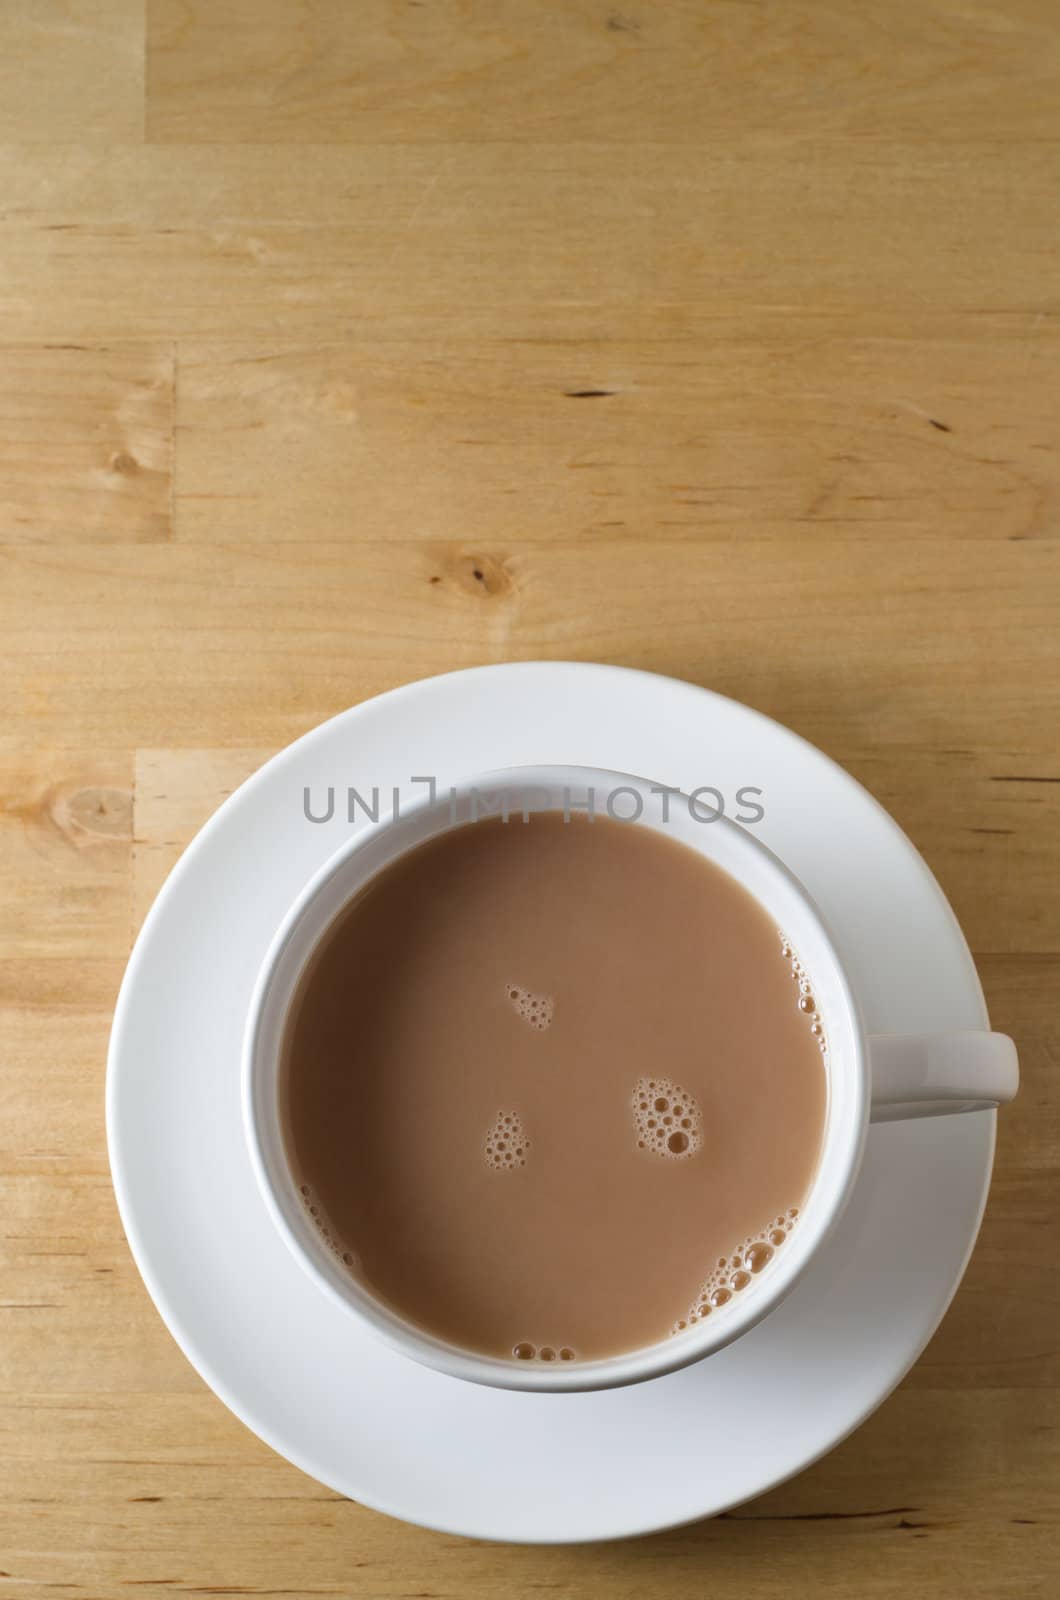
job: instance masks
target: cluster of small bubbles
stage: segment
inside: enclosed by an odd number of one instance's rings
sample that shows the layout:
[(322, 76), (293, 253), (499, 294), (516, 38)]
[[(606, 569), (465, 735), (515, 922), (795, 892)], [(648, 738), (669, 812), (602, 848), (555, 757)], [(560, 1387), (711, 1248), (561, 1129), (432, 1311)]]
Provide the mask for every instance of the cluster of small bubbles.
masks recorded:
[(506, 991), (508, 998), (521, 1018), (538, 1031), (544, 1031), (551, 1025), (554, 1013), (554, 1002), (551, 997), (534, 994), (514, 984), (508, 983)]
[(359, 1272), (360, 1262), (358, 1256), (343, 1244), (334, 1228), (328, 1222), (309, 1185), (303, 1183), (299, 1187), (299, 1193), (304, 1203), (305, 1209), (312, 1220), (323, 1243), (346, 1267)]
[(789, 962), (791, 977), (796, 982), (798, 991), (797, 1007), (809, 1020), (811, 1033), (815, 1038), (822, 1055), (827, 1054), (827, 1042), (822, 1020), (817, 1008), (811, 981), (796, 953), (791, 942), (783, 933), (779, 932), (781, 956)]
[(702, 1120), (700, 1110), (695, 1098), (670, 1079), (661, 1077), (643, 1077), (637, 1080), (631, 1101), (638, 1147), (665, 1159), (686, 1159), (696, 1154), (702, 1145)]
[(517, 1360), (538, 1360), (548, 1363), (556, 1360), (571, 1361), (576, 1359), (576, 1353), (571, 1347), (563, 1346), (558, 1349), (549, 1345), (536, 1346), (528, 1341), (522, 1341), (514, 1345), (512, 1353)]
[(798, 1216), (798, 1209), (794, 1207), (770, 1222), (756, 1233), (748, 1236), (729, 1255), (720, 1257), (698, 1292), (686, 1315), (674, 1323), (670, 1333), (676, 1334), (696, 1325), (726, 1304), (750, 1285), (789, 1236)]
[(525, 1166), (530, 1144), (518, 1113), (514, 1111), (500, 1111), (486, 1134), (483, 1147), (486, 1164), (493, 1170), (506, 1171)]

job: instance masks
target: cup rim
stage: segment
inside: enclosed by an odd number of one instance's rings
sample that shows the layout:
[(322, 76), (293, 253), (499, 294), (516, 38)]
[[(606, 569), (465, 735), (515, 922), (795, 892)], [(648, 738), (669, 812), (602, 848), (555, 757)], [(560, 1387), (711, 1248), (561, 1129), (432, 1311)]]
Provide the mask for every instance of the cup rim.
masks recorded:
[[(770, 1279), (726, 1305), (724, 1316), (626, 1353), (562, 1366), (518, 1363), (452, 1345), (410, 1321), (339, 1269), (328, 1275), (306, 1246), (277, 1194), (262, 1126), (261, 1080), (266, 1007), (283, 960), (320, 897), (347, 865), (385, 836), (438, 808), (431, 794), (423, 794), (401, 809), (400, 817), (366, 821), (335, 849), (296, 895), (270, 941), (254, 983), (243, 1034), (240, 1089), (244, 1137), (255, 1179), (273, 1224), (298, 1263), (328, 1298), (396, 1352), (452, 1376), (490, 1386), (530, 1392), (561, 1393), (621, 1387), (677, 1371), (725, 1348), (763, 1320), (794, 1289), (842, 1215), (859, 1172), (869, 1123), (869, 1073), (866, 1032), (857, 999), (828, 923), (798, 878), (764, 843), (726, 814), (713, 818), (710, 829), (738, 836), (801, 903), (826, 948), (848, 1028), (853, 1059), (847, 1066), (853, 1098), (845, 1138), (832, 1164), (838, 1174), (830, 1203), (811, 1226), (805, 1219), (790, 1241), (800, 1247), (771, 1264)], [(477, 790), (611, 783), (612, 787), (652, 788), (652, 780), (613, 769), (557, 763), (537, 763), (467, 775), (452, 786), (459, 798)], [(380, 871), (428, 839), (462, 823), (446, 823), (422, 838), (414, 837), (355, 882), (299, 956), (291, 993), (342, 908)], [(689, 802), (684, 790), (666, 785), (673, 799)], [(821, 1165), (811, 1182), (810, 1197), (819, 1188)], [(639, 817), (628, 825), (646, 826)]]

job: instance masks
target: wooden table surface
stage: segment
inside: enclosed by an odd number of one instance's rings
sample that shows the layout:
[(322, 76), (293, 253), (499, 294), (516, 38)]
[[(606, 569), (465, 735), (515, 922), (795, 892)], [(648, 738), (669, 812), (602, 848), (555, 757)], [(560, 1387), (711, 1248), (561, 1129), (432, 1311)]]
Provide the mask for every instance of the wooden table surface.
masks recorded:
[[(0, 750), (0, 1189), (0, 1596), (493, 1596), (1030, 1597), (1060, 1582), (1060, 1206), (1059, 577), (1060, 14), (1055, 0), (561, 0), (7, 0), (0, 8)], [(598, 659), (671, 672), (735, 696), (792, 725), (861, 778), (911, 834), (951, 898), (977, 956), (994, 1023), (1019, 1041), (1025, 1086), (1001, 1124), (995, 1183), (979, 1246), (945, 1324), (900, 1390), (827, 1460), (723, 1519), (631, 1543), (562, 1550), (492, 1546), (410, 1529), (324, 1491), (253, 1438), (199, 1381), (164, 1329), (129, 1258), (109, 1185), (102, 1115), (104, 1057), (113, 1003), (133, 933), (172, 860), (222, 797), (266, 756), (337, 710), (411, 678), (473, 663), (548, 657)]]

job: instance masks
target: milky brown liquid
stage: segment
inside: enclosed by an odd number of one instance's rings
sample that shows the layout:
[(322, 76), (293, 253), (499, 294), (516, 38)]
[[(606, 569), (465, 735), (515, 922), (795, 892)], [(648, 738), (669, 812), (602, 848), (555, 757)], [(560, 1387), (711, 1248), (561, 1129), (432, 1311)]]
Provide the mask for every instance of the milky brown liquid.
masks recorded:
[(810, 987), (766, 913), (733, 879), (665, 835), (621, 822), (550, 813), (470, 824), (430, 841), (384, 871), (337, 919), (302, 982), (287, 1030), (281, 1096), (288, 1153), (307, 1204), (352, 1273), (406, 1318), (465, 1348), (518, 1360), (584, 1360), (625, 1352), (657, 1341), (743, 1292), (785, 1241), (811, 1181), (822, 1135), (826, 1098), (822, 1032)]

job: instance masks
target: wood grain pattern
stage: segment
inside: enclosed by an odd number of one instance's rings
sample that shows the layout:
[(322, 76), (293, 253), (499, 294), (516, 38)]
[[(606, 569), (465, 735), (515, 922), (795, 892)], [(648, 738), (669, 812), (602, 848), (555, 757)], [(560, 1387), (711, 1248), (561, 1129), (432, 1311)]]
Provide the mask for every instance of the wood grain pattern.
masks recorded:
[[(511, 0), (17, 0), (0, 12), (0, 982), (0, 1596), (254, 1595), (676, 1598), (713, 1590), (766, 1600), (855, 1593), (869, 1600), (1033, 1600), (1060, 1585), (1060, 1028), (1060, 666), (1058, 517), (1060, 22), (1053, 0), (795, 1), (787, 5)], [(628, 1544), (579, 1549), (500, 1548), (403, 1527), (325, 1491), (265, 1448), (203, 1387), (153, 1310), (123, 1239), (109, 1183), (102, 1115), (103, 1065), (113, 1005), (133, 933), (178, 854), (224, 797), (270, 753), (344, 706), (415, 676), (481, 662), (558, 656), (626, 662), (707, 683), (787, 722), (841, 761), (895, 814), (941, 878), (976, 952), (994, 1023), (1019, 1041), (1024, 1089), (1000, 1123), (996, 1177), (979, 1245), (945, 1323), (896, 1395), (840, 1448), (792, 1482), (719, 1520)]]
[(120, 141), (140, 141), (144, 132), (145, 16), (142, 0), (10, 0), (0, 8), (0, 142), (70, 142), (104, 145)]
[[(790, 529), (827, 537), (1048, 538), (1057, 530), (1056, 396), (1060, 391), (1060, 321), (983, 333), (972, 316), (943, 333), (926, 317), (901, 337), (857, 338), (837, 320), (809, 331), (750, 318), (687, 346), (683, 341), (510, 342), (365, 340), (299, 348), (192, 344), (182, 350), (178, 412), (182, 536), (199, 539), (432, 538), (638, 538), (650, 532), (669, 538), (783, 537)], [(990, 349), (991, 394), (982, 395), (983, 348)]]
[(148, 0), (148, 138), (181, 143), (417, 142), (506, 140), (605, 141), (625, 146), (669, 140), (700, 146), (761, 130), (787, 141), (823, 134), (868, 142), (895, 133), (934, 143), (978, 136), (985, 121), (996, 138), (1038, 138), (1051, 127), (1047, 105), (1060, 60), (1050, 0), (1020, 0), (1000, 13), (965, 0), (932, 0), (913, 8), (872, 0), (853, 11), (841, 0), (805, 0), (766, 9), (732, 0), (704, 7), (693, 0), (577, 0), (562, 6), (515, 0), (362, 0), (352, 18), (344, 0), (310, 0), (266, 10), (252, 0)]
[[(704, 550), (688, 541), (616, 540), (603, 558), (599, 543), (279, 542), (199, 545), (178, 540), (172, 545), (8, 547), (0, 552), (0, 661), (12, 663), (13, 710), (34, 715), (40, 733), (58, 740), (70, 725), (110, 747), (124, 730), (140, 745), (276, 744), (355, 700), (412, 676), (508, 657), (618, 659), (704, 681), (794, 722), (801, 733), (831, 746), (903, 747), (912, 733), (931, 750), (990, 750), (997, 777), (1053, 777), (1060, 551), (1055, 541), (976, 542), (955, 555), (948, 543), (909, 540), (818, 543), (747, 539)], [(1025, 797), (1052, 809), (1057, 796), (1035, 789)], [(216, 694), (219, 673), (231, 694)]]
[(132, 804), (132, 759), (128, 751), (72, 751), (41, 746), (31, 755), (0, 753), (0, 961), (9, 958), (92, 958), (123, 955), (128, 946)]
[(954, 146), (889, 140), (860, 145), (822, 138), (791, 147), (761, 134), (733, 148), (646, 144), (621, 156), (602, 144), (294, 147), (236, 146), (221, 162), (210, 148), (0, 148), (0, 177), (7, 209), (0, 221), (0, 296), (25, 339), (74, 341), (277, 336), (324, 341), (355, 323), (409, 330), (509, 338), (612, 338), (638, 333), (645, 302), (673, 333), (705, 309), (734, 316), (762, 308), (853, 315), (866, 306), (891, 312), (1056, 312), (1054, 203), (1060, 178), (1060, 141), (967, 141)]
[(172, 348), (122, 347), (79, 348), (49, 346), (5, 349), (0, 354), (0, 541), (127, 541), (163, 539), (171, 534), (175, 364)]

